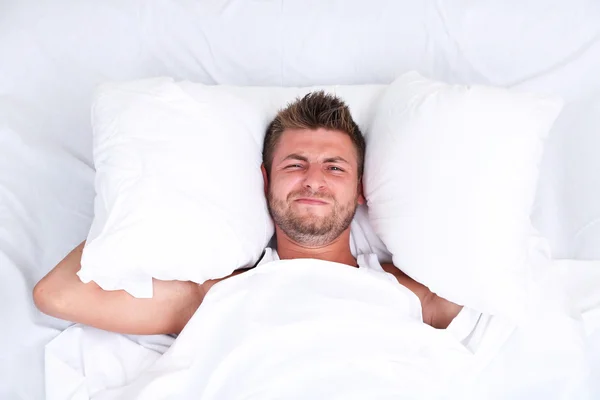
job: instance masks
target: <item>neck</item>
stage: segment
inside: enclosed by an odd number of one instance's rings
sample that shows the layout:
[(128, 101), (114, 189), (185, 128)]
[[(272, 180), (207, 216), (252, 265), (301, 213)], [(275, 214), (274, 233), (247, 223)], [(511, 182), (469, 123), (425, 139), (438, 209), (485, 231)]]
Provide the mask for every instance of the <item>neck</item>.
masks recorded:
[(282, 231), (276, 225), (277, 254), (281, 260), (303, 258), (310, 258), (356, 266), (356, 260), (352, 255), (349, 244), (350, 228), (346, 229), (341, 235), (332, 242), (323, 246), (313, 247), (300, 244), (292, 240)]

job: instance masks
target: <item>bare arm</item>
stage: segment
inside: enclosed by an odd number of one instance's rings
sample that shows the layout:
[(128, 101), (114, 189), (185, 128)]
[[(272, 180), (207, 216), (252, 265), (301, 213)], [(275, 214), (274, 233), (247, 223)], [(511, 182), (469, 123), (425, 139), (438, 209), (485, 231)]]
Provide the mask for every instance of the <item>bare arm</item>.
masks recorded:
[(413, 280), (392, 264), (383, 264), (382, 266), (385, 271), (395, 276), (399, 283), (415, 293), (420, 300), (422, 305), (423, 321), (435, 328), (440, 329), (444, 329), (448, 327), (452, 321), (458, 314), (461, 310), (462, 306), (458, 305), (443, 298), (430, 291), (427, 287)]
[(85, 242), (83, 242), (70, 253), (35, 286), (33, 293), (34, 302), (41, 311), (54, 317), (88, 325), (105, 330), (130, 334), (150, 334), (179, 333), (192, 316), (201, 303), (208, 287), (191, 282), (153, 280), (153, 299), (137, 299), (123, 290), (113, 291), (104, 291), (94, 282), (83, 284), (75, 273), (79, 271), (82, 252)]

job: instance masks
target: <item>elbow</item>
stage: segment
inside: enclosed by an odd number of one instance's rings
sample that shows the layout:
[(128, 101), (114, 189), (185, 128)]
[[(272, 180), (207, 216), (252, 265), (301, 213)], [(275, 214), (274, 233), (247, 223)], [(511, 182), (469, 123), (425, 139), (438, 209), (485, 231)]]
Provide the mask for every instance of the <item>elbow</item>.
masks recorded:
[(41, 279), (34, 287), (33, 292), (33, 301), (35, 305), (40, 311), (45, 312), (44, 309), (46, 309), (47, 303), (47, 297), (46, 295), (47, 291), (45, 279)]
[(64, 304), (64, 299), (59, 290), (53, 286), (52, 282), (45, 277), (36, 284), (33, 290), (33, 301), (35, 305), (42, 313), (56, 317), (60, 317), (62, 315), (62, 311)]

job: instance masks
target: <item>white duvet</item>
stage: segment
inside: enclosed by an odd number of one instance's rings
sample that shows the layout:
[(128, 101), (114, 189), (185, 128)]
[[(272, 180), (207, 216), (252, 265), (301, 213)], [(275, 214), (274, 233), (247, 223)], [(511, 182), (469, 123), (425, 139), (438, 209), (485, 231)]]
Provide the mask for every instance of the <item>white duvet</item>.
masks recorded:
[(123, 387), (108, 389), (97, 388), (96, 399), (172, 399), (176, 397), (210, 399), (361, 399), (438, 398), (453, 391), (474, 364), (474, 356), (448, 332), (434, 329), (422, 323), (417, 299), (411, 292), (378, 273), (353, 268), (340, 264), (315, 260), (273, 261), (215, 285), (198, 311), (172, 346), (163, 356)]
[[(531, 327), (514, 340), (514, 326), (506, 322), (483, 317), (475, 331), (480, 337), (459, 341), (455, 329), (437, 330), (422, 323), (417, 299), (409, 290), (375, 273), (339, 264), (315, 260), (288, 260), (270, 262), (214, 286), (203, 304), (176, 340), (163, 337), (130, 338), (77, 325), (66, 330), (46, 347), (46, 393), (49, 399), (227, 399), (398, 399), (459, 398), (527, 398), (532, 394), (585, 398), (586, 365), (583, 356), (583, 344), (576, 328), (558, 314), (546, 319), (556, 328), (544, 339)], [(541, 361), (547, 366), (528, 378), (511, 376), (511, 364), (520, 364), (519, 375)], [(542, 359), (531, 339), (533, 335), (543, 349), (550, 339), (556, 343)], [(500, 362), (504, 375), (500, 377), (489, 360)], [(533, 351), (518, 354), (520, 342)], [(542, 327), (539, 311), (535, 326)]]

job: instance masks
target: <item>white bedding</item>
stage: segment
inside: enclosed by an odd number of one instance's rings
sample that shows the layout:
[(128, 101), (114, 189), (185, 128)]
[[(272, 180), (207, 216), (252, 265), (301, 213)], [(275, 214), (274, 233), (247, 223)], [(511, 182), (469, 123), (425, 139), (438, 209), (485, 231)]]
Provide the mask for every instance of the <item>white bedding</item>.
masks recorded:
[[(36, 282), (87, 235), (92, 215), (94, 170), (91, 157), (90, 104), (93, 87), (100, 82), (163, 75), (211, 83), (290, 85), (385, 83), (406, 70), (415, 68), (436, 78), (453, 81), (499, 84), (562, 94), (570, 103), (549, 141), (533, 221), (552, 242), (554, 253), (558, 258), (598, 258), (600, 208), (597, 106), (600, 102), (600, 18), (597, 0), (481, 2), (408, 1), (344, 2), (344, 11), (335, 9), (335, 2), (267, 1), (255, 2), (210, 0), (201, 4), (182, 0), (137, 2), (108, 1), (58, 1), (4, 0), (0, 10), (0, 258), (0, 342), (0, 398), (8, 400), (36, 400), (44, 398), (44, 347), (55, 338), (47, 351), (75, 352), (72, 362), (78, 368), (84, 365), (89, 375), (99, 374), (94, 387), (102, 387), (105, 364), (92, 361), (103, 355), (114, 370), (133, 371), (141, 366), (121, 364), (120, 355), (148, 353), (138, 342), (156, 347), (155, 359), (170, 344), (167, 337), (132, 338), (79, 327), (68, 330), (73, 337), (59, 334), (71, 324), (39, 314), (32, 303), (31, 290)], [(488, 368), (491, 383), (506, 383), (527, 398), (527, 375), (519, 362), (523, 353), (536, 362), (536, 376), (559, 384), (584, 378), (577, 370), (553, 381), (551, 377), (569, 373), (560, 360), (570, 357), (571, 343), (552, 337), (556, 333), (550, 322), (509, 347)], [(600, 314), (598, 262), (558, 261), (553, 270), (560, 281), (568, 284), (582, 309), (594, 377), (600, 377)], [(83, 384), (77, 375), (71, 377), (74, 387)], [(527, 347), (527, 339), (540, 347)], [(557, 352), (552, 359), (546, 351)]]
[[(217, 285), (188, 325), (166, 353), (127, 387), (97, 393), (97, 399), (169, 399), (173, 398), (232, 399), (296, 399), (401, 398), (402, 392), (410, 398), (427, 397), (447, 391), (467, 367), (472, 355), (446, 332), (438, 332), (421, 323), (418, 308), (414, 308), (414, 295), (384, 277), (339, 264), (315, 260), (292, 260), (271, 262)], [(435, 386), (425, 385), (429, 378), (439, 383)], [(48, 375), (57, 383), (61, 379)]]
[[(587, 398), (591, 391), (585, 337), (582, 325), (556, 306), (557, 288), (564, 284), (565, 263), (557, 263), (543, 282), (548, 291), (531, 314), (527, 324), (517, 327), (499, 318), (482, 316), (475, 325), (461, 314), (447, 330), (436, 330), (424, 324), (411, 308), (407, 293), (389, 281), (343, 265), (314, 260), (273, 261), (217, 285), (177, 339), (157, 336), (140, 343), (137, 339), (76, 325), (66, 330), (46, 347), (47, 399), (167, 399), (180, 398), (225, 399), (390, 398), (581, 399)], [(589, 334), (598, 329), (597, 317), (584, 319)], [(579, 297), (574, 305), (588, 309), (595, 299)], [(582, 271), (593, 266), (576, 264), (568, 266)], [(584, 282), (569, 281), (567, 285), (572, 289)], [(597, 267), (587, 272), (590, 279)]]

